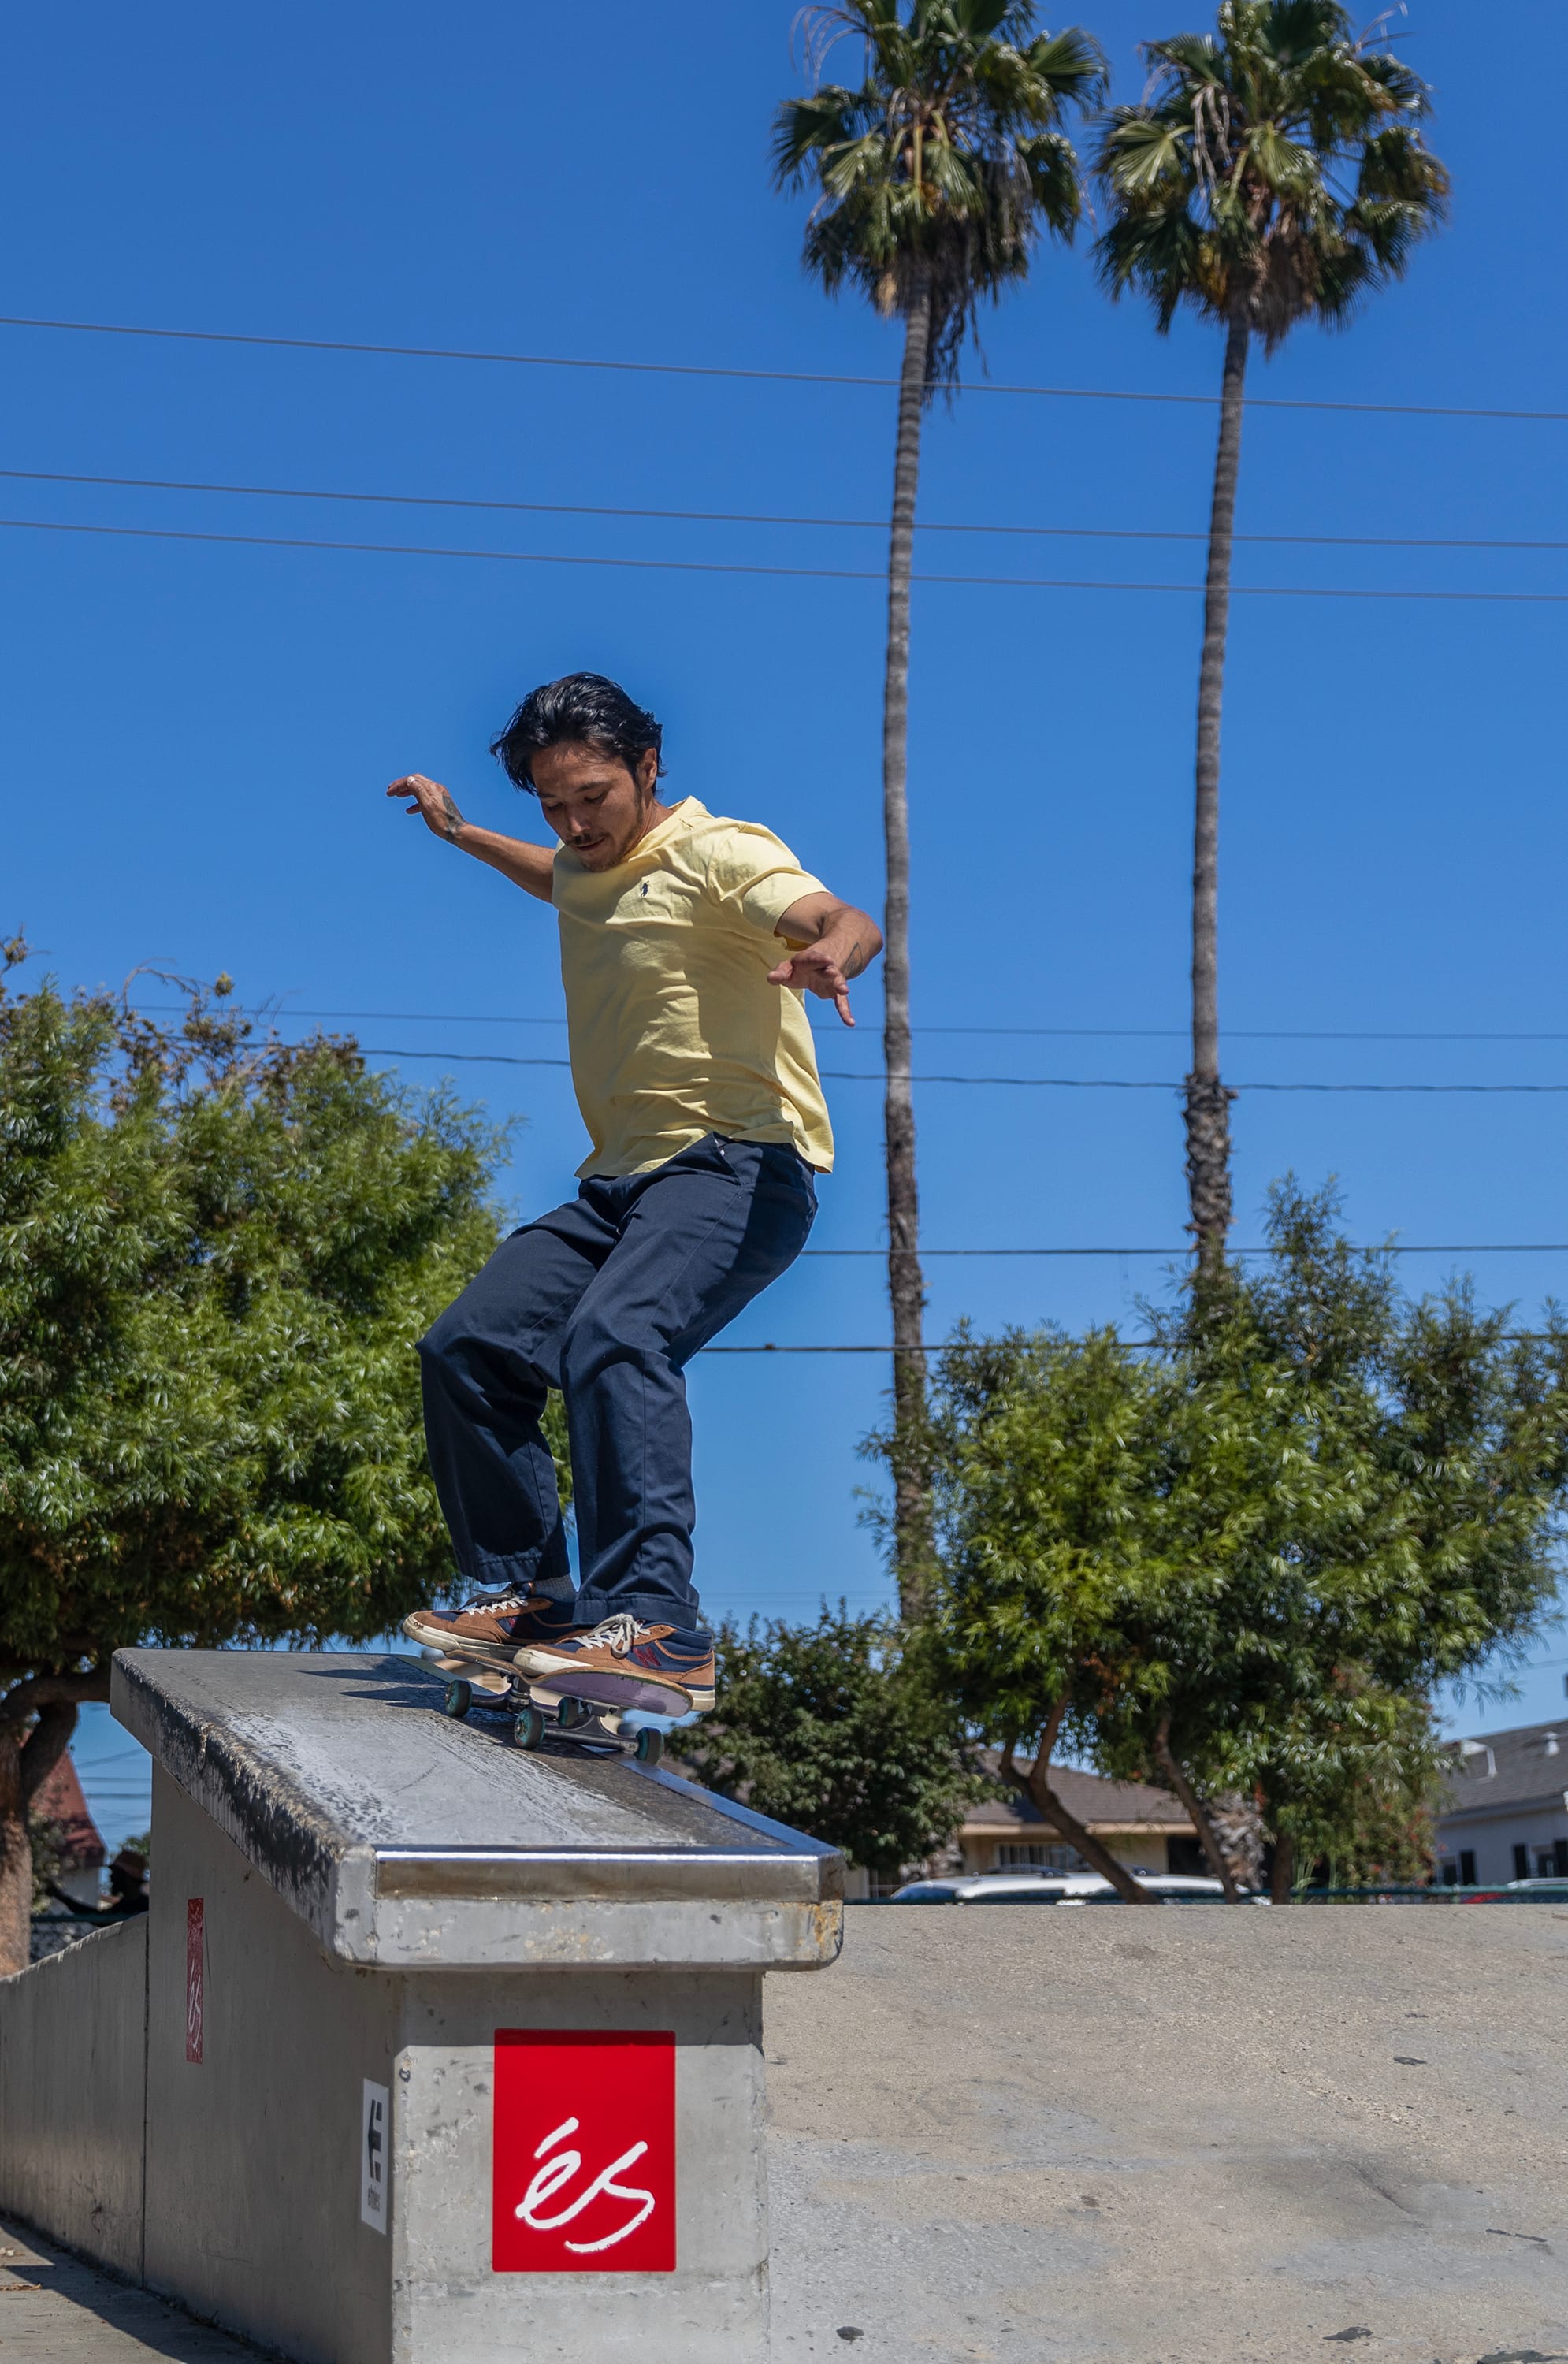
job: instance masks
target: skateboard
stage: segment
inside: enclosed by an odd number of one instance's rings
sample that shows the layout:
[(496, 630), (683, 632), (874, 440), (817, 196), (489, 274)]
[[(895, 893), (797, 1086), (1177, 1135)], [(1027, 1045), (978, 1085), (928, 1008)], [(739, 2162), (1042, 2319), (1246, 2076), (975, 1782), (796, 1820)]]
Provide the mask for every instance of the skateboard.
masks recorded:
[(421, 1655), (439, 1672), (449, 1677), (442, 1703), (443, 1713), (455, 1720), (465, 1720), (479, 1701), (493, 1704), (510, 1719), (512, 1745), (528, 1751), (543, 1749), (551, 1737), (568, 1741), (596, 1755), (628, 1755), (651, 1767), (662, 1758), (664, 1736), (657, 1724), (640, 1722), (628, 1730), (623, 1712), (606, 1703), (584, 1699), (536, 1683), (520, 1671), (509, 1671), (492, 1663), (426, 1649)]

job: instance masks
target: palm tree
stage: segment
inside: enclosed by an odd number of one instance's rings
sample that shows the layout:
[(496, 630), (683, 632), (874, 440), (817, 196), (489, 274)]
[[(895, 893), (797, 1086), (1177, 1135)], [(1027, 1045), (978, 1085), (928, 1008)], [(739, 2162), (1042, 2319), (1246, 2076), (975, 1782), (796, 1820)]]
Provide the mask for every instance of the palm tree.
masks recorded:
[[(884, 1051), (889, 1282), (894, 1333), (895, 1556), (905, 1611), (917, 1607), (927, 1534), (922, 1451), (926, 1392), (909, 1015), (909, 871), (906, 773), (910, 575), (923, 411), (940, 385), (951, 388), (980, 302), (1024, 278), (1040, 229), (1070, 240), (1083, 209), (1079, 160), (1060, 128), (1068, 103), (1096, 104), (1105, 80), (1100, 51), (1083, 31), (1036, 32), (1037, 0), (839, 0), (804, 12), (811, 95), (783, 104), (774, 121), (776, 184), (817, 192), (803, 246), (806, 267), (833, 294), (849, 282), (904, 325), (889, 550), (883, 771), (886, 872)], [(824, 79), (830, 51), (847, 36), (862, 45), (862, 80), (854, 89)]]
[(1221, 1275), (1231, 1213), (1229, 1101), (1219, 1073), (1218, 1003), (1218, 837), (1221, 710), (1245, 370), (1253, 338), (1271, 353), (1302, 320), (1343, 325), (1363, 296), (1404, 273), (1416, 243), (1441, 221), (1450, 181), (1420, 136), (1429, 93), (1398, 59), (1358, 38), (1338, 0), (1222, 0), (1215, 35), (1188, 34), (1143, 45), (1152, 81), (1142, 103), (1110, 112), (1096, 165), (1110, 217), (1095, 250), (1102, 278), (1115, 296), (1133, 285), (1151, 298), (1162, 334), (1184, 303), (1224, 329), (1225, 347), (1210, 524), (1197, 717), (1192, 950), (1192, 1063), (1185, 1087), (1186, 1171), (1200, 1288)]

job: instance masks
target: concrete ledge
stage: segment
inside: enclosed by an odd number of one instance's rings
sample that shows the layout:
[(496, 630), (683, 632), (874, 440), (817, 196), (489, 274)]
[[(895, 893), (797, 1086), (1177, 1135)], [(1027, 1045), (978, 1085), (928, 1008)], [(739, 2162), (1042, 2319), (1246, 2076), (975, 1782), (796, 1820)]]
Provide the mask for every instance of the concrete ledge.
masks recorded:
[(446, 1681), (418, 1661), (390, 1654), (135, 1651), (115, 1657), (112, 1711), (337, 1958), (383, 1968), (648, 1965), (700, 1968), (812, 1968), (832, 1960), (840, 1944), (844, 1862), (834, 1850), (667, 1774), (566, 1744), (533, 1754), (508, 1747), (499, 1721), (448, 1722), (439, 1710)]
[(113, 1708), (154, 1754), (151, 1912), (0, 1986), (0, 2200), (52, 2236), (301, 2364), (510, 2364), (519, 2352), (613, 2364), (761, 2364), (767, 2348), (768, 2225), (762, 2149), (762, 1974), (831, 1963), (840, 1942), (843, 1862), (833, 1849), (565, 1733), (547, 1751), (517, 1751), (498, 1721), (467, 1726), (440, 1713), (443, 1683), (421, 1664), (381, 1654), (134, 1652), (115, 1660)]

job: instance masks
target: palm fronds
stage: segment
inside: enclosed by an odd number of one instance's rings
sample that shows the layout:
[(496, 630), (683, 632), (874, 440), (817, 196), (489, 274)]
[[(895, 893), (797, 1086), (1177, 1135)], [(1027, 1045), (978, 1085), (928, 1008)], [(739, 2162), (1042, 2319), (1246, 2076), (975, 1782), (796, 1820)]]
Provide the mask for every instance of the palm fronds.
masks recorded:
[[(804, 262), (830, 292), (855, 283), (883, 312), (907, 312), (917, 300), (929, 302), (932, 318), (927, 386), (951, 380), (979, 304), (1024, 276), (1039, 234), (1071, 240), (1084, 209), (1078, 158), (1062, 128), (1070, 106), (1095, 104), (1104, 87), (1105, 65), (1097, 46), (1083, 30), (1037, 31), (1036, 0), (833, 0), (800, 18), (812, 91), (780, 106), (774, 122), (773, 165), (778, 185), (817, 192), (804, 242)], [(862, 78), (857, 87), (826, 81), (827, 65), (851, 39), (862, 49)]]
[(1341, 322), (1364, 293), (1405, 272), (1414, 245), (1440, 223), (1446, 208), (1449, 176), (1423, 142), (1427, 89), (1398, 59), (1359, 39), (1340, 0), (1221, 0), (1215, 35), (1184, 34), (1145, 45), (1151, 83), (1142, 103), (1107, 115), (1095, 167), (1110, 210), (1095, 255), (1102, 280), (1114, 296), (1136, 286), (1151, 299), (1162, 331), (1184, 303), (1226, 320), (1240, 318), (1273, 349), (1301, 318)]

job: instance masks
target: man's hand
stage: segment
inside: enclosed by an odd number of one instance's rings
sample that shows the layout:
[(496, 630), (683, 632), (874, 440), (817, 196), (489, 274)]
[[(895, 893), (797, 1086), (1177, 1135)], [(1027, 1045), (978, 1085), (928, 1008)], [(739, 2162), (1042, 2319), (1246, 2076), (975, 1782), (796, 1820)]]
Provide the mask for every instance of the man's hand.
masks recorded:
[(411, 815), (420, 815), (430, 831), (495, 869), (536, 898), (548, 902), (552, 899), (553, 851), (468, 823), (446, 786), (417, 773), (406, 775), (386, 787), (386, 796), (409, 799), (405, 809)]
[(411, 774), (388, 786), (385, 793), (389, 797), (407, 797), (413, 799), (405, 808), (411, 815), (419, 814), (432, 831), (454, 843), (466, 824), (449, 790), (442, 785), (418, 774)]
[(768, 972), (768, 981), (784, 987), (801, 987), (823, 998), (831, 999), (843, 1023), (853, 1028), (855, 1021), (849, 1004), (849, 978), (834, 955), (819, 943), (803, 947)]
[(768, 982), (804, 989), (832, 1002), (842, 1023), (852, 1028), (855, 1022), (850, 1008), (849, 987), (883, 948), (882, 932), (869, 915), (823, 891), (803, 898), (781, 916), (774, 932), (793, 943), (791, 953), (769, 972)]

